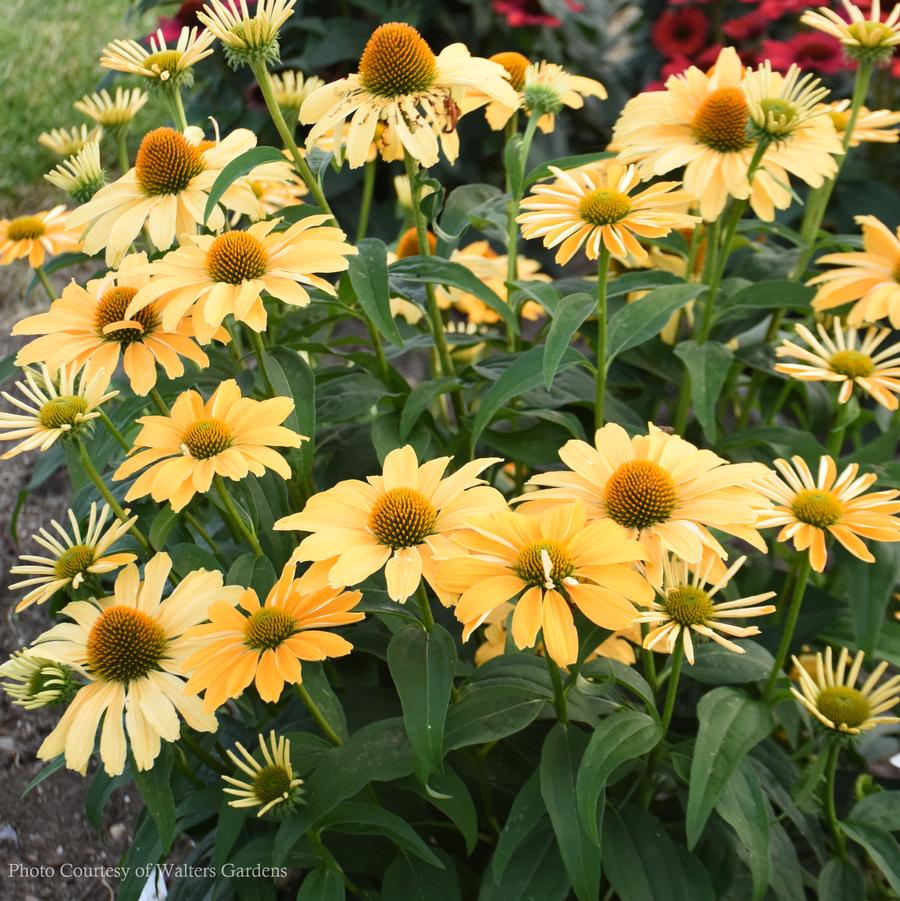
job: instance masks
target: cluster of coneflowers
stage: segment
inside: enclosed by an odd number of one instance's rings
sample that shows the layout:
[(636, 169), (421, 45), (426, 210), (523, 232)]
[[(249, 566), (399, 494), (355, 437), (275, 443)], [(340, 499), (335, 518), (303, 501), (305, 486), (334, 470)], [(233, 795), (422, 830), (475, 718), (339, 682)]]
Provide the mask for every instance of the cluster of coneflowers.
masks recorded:
[[(275, 702), (293, 685), (327, 735), (332, 730), (302, 684), (302, 663), (350, 654), (351, 642), (334, 630), (361, 620), (359, 584), (381, 572), (392, 602), (417, 602), (425, 629), (433, 624), (428, 589), (456, 614), (464, 639), (487, 626), (481, 660), (505, 647), (536, 648), (559, 668), (577, 663), (579, 650), (573, 610), (612, 634), (596, 651), (635, 663), (631, 642), (670, 656), (668, 718), (684, 659), (693, 664), (695, 641), (710, 640), (741, 654), (739, 639), (760, 633), (743, 620), (771, 614), (773, 591), (721, 601), (742, 565), (719, 540), (729, 535), (765, 555), (764, 529), (796, 550), (779, 646), (764, 697), (773, 700), (811, 571), (823, 572), (831, 539), (864, 562), (875, 560), (864, 540), (900, 542), (900, 491), (871, 491), (876, 478), (852, 463), (838, 469), (845, 422), (840, 418), (829, 451), (812, 469), (803, 458), (734, 464), (655, 424), (634, 436), (605, 417), (607, 284), (611, 263), (653, 266), (653, 240), (684, 229), (691, 248), (686, 275), (703, 249), (707, 298), (696, 314), (696, 341), (705, 342), (737, 225), (748, 205), (762, 221), (793, 203), (792, 177), (811, 187), (802, 233), (815, 236), (847, 149), (860, 140), (886, 140), (856, 126), (872, 69), (900, 40), (897, 18), (806, 16), (810, 25), (837, 34), (857, 64), (857, 90), (841, 130), (824, 103), (827, 89), (795, 68), (778, 75), (766, 62), (749, 71), (727, 47), (707, 73), (695, 68), (628, 102), (614, 130), (609, 158), (566, 170), (556, 168), (528, 194), (510, 177), (510, 239), (504, 256), (478, 241), (453, 256), (506, 300), (508, 285), (538, 267), (518, 254), (518, 232), (554, 250), (561, 266), (581, 252), (597, 265), (596, 428), (593, 443), (574, 439), (558, 450), (562, 468), (530, 477), (521, 495), (508, 499), (484, 477), (498, 458), (418, 460), (410, 445), (388, 452), (381, 473), (311, 493), (302, 508), (274, 525), (304, 536), (266, 597), (211, 570), (176, 573), (166, 552), (153, 553), (142, 522), (118, 503), (108, 483), (128, 480), (125, 502), (147, 498), (172, 508), (201, 539), (210, 540), (191, 505), (213, 491), (223, 520), (253, 554), (262, 555), (259, 538), (235, 505), (228, 484), (271, 471), (287, 481), (298, 477), (285, 455), (308, 439), (289, 426), (294, 400), (277, 394), (265, 370), (266, 299), (300, 307), (336, 291), (331, 280), (357, 251), (338, 225), (306, 156), (322, 146), (352, 167), (402, 160), (414, 226), (396, 248), (396, 259), (434, 250), (421, 205), (428, 167), (460, 154), (459, 119), (480, 109), (492, 128), (518, 137), (523, 167), (536, 129), (551, 130), (561, 109), (606, 96), (601, 84), (511, 52), (482, 60), (458, 42), (436, 54), (411, 25), (390, 22), (374, 31), (353, 74), (329, 84), (291, 72), (272, 75), (281, 28), (294, 11), (294, 0), (208, 0), (200, 29), (184, 29), (176, 44), (115, 41), (102, 52), (103, 67), (139, 76), (168, 101), (174, 123), (145, 133), (132, 162), (125, 136), (148, 96), (137, 88), (87, 96), (75, 105), (96, 124), (43, 138), (68, 158), (48, 177), (79, 204), (0, 222), (0, 264), (26, 257), (49, 293), (49, 309), (18, 322), (12, 333), (31, 337), (16, 357), (24, 372), (0, 417), (0, 440), (14, 442), (6, 457), (67, 442), (103, 500), (83, 526), (72, 512), (34, 537), (41, 550), (14, 567), (22, 609), (79, 588), (90, 594), (61, 608), (61, 621), (2, 666), (5, 690), (23, 707), (57, 706), (63, 715), (37, 754), (85, 773), (99, 731), (99, 756), (110, 775), (123, 772), (129, 752), (139, 770), (151, 768), (164, 742), (217, 728), (216, 711), (253, 686), (263, 702)], [(900, 362), (879, 319), (900, 327), (900, 241), (877, 218), (861, 216), (864, 250), (819, 258), (833, 268), (815, 277), (815, 312), (854, 304), (846, 319), (799, 332), (778, 349), (779, 371), (796, 379), (840, 382), (837, 409), (859, 388), (892, 412), (900, 392)], [(284, 158), (259, 164), (210, 197), (222, 170), (257, 143), (246, 129), (211, 137), (186, 122), (181, 94), (218, 39), (231, 65), (251, 67), (284, 145)], [(799, 699), (828, 730), (851, 735), (889, 721), (900, 684), (880, 663), (858, 688), (863, 658), (832, 660), (830, 648), (808, 670), (799, 665)], [(240, 745), (229, 756), (243, 777), (226, 776), (235, 805), (287, 809), (300, 795), (286, 738), (272, 732), (256, 757)], [(254, 347), (269, 396), (247, 396), (235, 380), (224, 380), (209, 397), (187, 389), (168, 407), (156, 387), (161, 370), (169, 379), (209, 366), (208, 346), (232, 342), (240, 332)], [(465, 290), (427, 286), (424, 309), (394, 308), (433, 333), (437, 375), (455, 375), (443, 317), (451, 306), (480, 326), (500, 318)], [(75, 248), (106, 259), (103, 275), (57, 292), (43, 269), (44, 259)], [(148, 401), (133, 443), (121, 436), (103, 408), (121, 393), (110, 385), (121, 364), (131, 393)], [(91, 461), (83, 438), (98, 427), (109, 429), (123, 456), (108, 478)], [(109, 183), (99, 158), (100, 128), (116, 137), (121, 175)], [(312, 199), (319, 210), (285, 227), (278, 210)], [(310, 126), (303, 149), (293, 138), (296, 120)], [(113, 550), (127, 533), (140, 554)], [(543, 316), (535, 302), (522, 315)], [(680, 170), (680, 180), (653, 180)]]

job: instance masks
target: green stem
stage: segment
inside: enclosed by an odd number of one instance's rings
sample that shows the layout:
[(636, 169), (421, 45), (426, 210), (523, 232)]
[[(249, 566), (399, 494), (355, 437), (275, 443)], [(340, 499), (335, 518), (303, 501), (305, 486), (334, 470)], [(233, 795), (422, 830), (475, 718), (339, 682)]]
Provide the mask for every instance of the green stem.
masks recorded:
[(56, 299), (57, 295), (43, 267), (44, 266), (36, 266), (34, 270), (36, 275), (42, 284), (49, 299), (52, 303)]
[(120, 128), (116, 134), (116, 143), (118, 162), (121, 174), (127, 173), (131, 167), (128, 154), (126, 138), (127, 138), (127, 133), (125, 128)]
[(271, 397), (275, 397), (277, 393), (274, 388), (267, 368), (265, 348), (261, 334), (253, 329), (247, 328), (259, 368), (267, 393)]
[(610, 254), (605, 244), (601, 243), (598, 266), (596, 367), (595, 408), (594, 426), (595, 430), (601, 428), (605, 419), (605, 400), (608, 369), (607, 358), (607, 327), (608, 323), (607, 300), (607, 289)]
[(365, 322), (381, 379), (386, 385), (389, 380), (390, 371), (384, 351), (380, 334), (367, 317), (363, 317)]
[(296, 168), (319, 208), (337, 221), (317, 179), (302, 155), (293, 137), (293, 130), (289, 128), (275, 98), (274, 89), (270, 74), (264, 62), (250, 66), (258, 83), (269, 113), (284, 145), (290, 153)]
[(650, 629), (649, 624), (641, 623), (641, 630), (642, 635), (641, 656), (642, 669), (644, 677), (655, 694), (658, 686), (655, 661), (653, 651), (643, 647), (643, 640), (649, 633)]
[(782, 673), (783, 668), (791, 643), (796, 626), (811, 571), (809, 552), (801, 554), (795, 561), (793, 586), (785, 622), (782, 628), (781, 637), (771, 672), (763, 692), (763, 698), (767, 703), (771, 703), (778, 679)]
[(732, 198), (722, 231), (721, 245), (718, 251), (715, 265), (708, 286), (697, 333), (698, 343), (703, 343), (708, 339), (711, 332), (714, 320), (714, 310), (719, 288), (726, 268), (730, 249), (739, 222), (748, 205), (748, 201)]
[(127, 453), (131, 450), (131, 446), (113, 423), (107, 414), (102, 409), (98, 410), (100, 420), (123, 450)]
[[(77, 443), (80, 462), (85, 473), (94, 484), (110, 508), (122, 523), (129, 522), (129, 517), (118, 502), (104, 482), (100, 474), (94, 466), (82, 441), (78, 438)], [(147, 552), (151, 552), (151, 547), (148, 541), (136, 524), (131, 524), (129, 531)]]
[(173, 759), (176, 769), (184, 776), (195, 786), (202, 789), (207, 786), (190, 768), (187, 763), (187, 759), (183, 750), (176, 745)]
[(214, 553), (219, 556), (220, 550), (217, 544), (197, 518), (191, 512), (186, 510), (184, 513), (184, 518), (191, 526), (203, 539)]
[(831, 745), (828, 751), (828, 760), (826, 766), (826, 778), (825, 801), (826, 816), (839, 853), (842, 859), (847, 860), (846, 840), (837, 817), (835, 798), (835, 789), (836, 775), (841, 748), (839, 743), (835, 741)]
[(223, 775), (228, 773), (228, 769), (205, 750), (190, 734), (187, 728), (183, 728), (179, 737), (192, 754), (205, 764), (212, 770), (218, 774)]
[(840, 457), (840, 453), (843, 446), (846, 431), (849, 421), (849, 400), (845, 403), (836, 402), (837, 406), (835, 413), (834, 421), (828, 436), (826, 447), (830, 455), (836, 459)]
[(170, 416), (170, 410), (156, 387), (154, 387), (149, 390), (149, 395), (162, 416)]
[(253, 530), (238, 513), (233, 500), (221, 476), (217, 474), (212, 479), (223, 505), (223, 513), (233, 530), (247, 541), (256, 557), (260, 557), (264, 555), (257, 537)]
[(683, 637), (679, 636), (680, 640), (676, 643), (671, 656), (671, 661), (666, 694), (661, 722), (661, 731), (660, 746), (666, 738), (673, 714), (677, 691), (684, 655)]
[(299, 697), (326, 738), (332, 745), (339, 746), (343, 743), (341, 738), (331, 726), (323, 713), (301, 682), (296, 684), (296, 690)]
[(173, 120), (179, 130), (184, 131), (188, 126), (182, 99), (180, 86), (173, 85), (166, 88), (166, 93), (169, 99), (172, 112)]
[(361, 241), (366, 236), (372, 203), (375, 180), (377, 160), (367, 161), (364, 167), (363, 177), (362, 194), (356, 231), (356, 242)]
[(555, 661), (550, 656), (545, 650), (545, 659), (549, 672), (553, 688), (554, 698), (554, 705), (559, 723), (568, 724), (568, 719), (567, 704), (559, 668)]
[(425, 585), (424, 579), (420, 579), (419, 585), (417, 587), (415, 594), (422, 616), (422, 619), (426, 630), (431, 631), (435, 623), (432, 612)]

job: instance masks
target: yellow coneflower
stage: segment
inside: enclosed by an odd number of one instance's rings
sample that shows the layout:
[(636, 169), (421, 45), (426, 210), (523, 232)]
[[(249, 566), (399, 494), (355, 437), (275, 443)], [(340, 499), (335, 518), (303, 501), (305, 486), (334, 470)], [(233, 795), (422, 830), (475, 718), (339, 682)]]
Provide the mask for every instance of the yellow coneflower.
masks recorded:
[[(39, 336), (22, 347), (16, 357), (17, 364), (45, 363), (52, 368), (70, 364), (84, 368), (86, 378), (101, 370), (109, 377), (116, 372), (120, 358), (132, 389), (137, 395), (145, 396), (157, 383), (157, 366), (161, 366), (170, 379), (184, 375), (183, 357), (203, 368), (209, 365), (209, 359), (195, 341), (190, 320), (181, 318), (168, 330), (162, 322), (159, 310), (150, 305), (132, 313), (125, 313), (129, 303), (148, 281), (146, 252), (126, 255), (118, 268), (97, 279), (90, 280), (82, 287), (72, 280), (46, 312), (27, 317), (15, 324), (11, 334)], [(215, 336), (220, 340), (228, 340), (227, 334), (222, 331)]]
[(290, 478), (291, 468), (275, 447), (298, 448), (305, 437), (281, 425), (294, 408), (293, 399), (277, 396), (261, 401), (242, 396), (236, 380), (230, 379), (221, 383), (205, 403), (197, 391), (188, 390), (178, 396), (168, 416), (151, 415), (138, 418), (141, 427), (129, 456), (114, 473), (113, 480), (125, 479), (144, 469), (125, 495), (127, 501), (149, 495), (159, 503), (168, 501), (176, 512), (186, 506), (196, 493), (208, 493), (215, 475), (237, 481), (251, 473), (261, 477), (270, 468), (285, 479)]
[(72, 215), (62, 204), (49, 210), (20, 216), (12, 219), (0, 219), (0, 265), (6, 265), (17, 259), (26, 258), (32, 268), (41, 267), (47, 257), (78, 250), (81, 230), (74, 226)]
[(205, 29), (183, 27), (175, 46), (170, 48), (161, 29), (150, 40), (150, 50), (133, 40), (116, 39), (105, 47), (100, 58), (100, 63), (104, 68), (138, 75), (161, 85), (190, 85), (193, 80), (192, 66), (213, 53), (211, 47), (215, 36)]
[(0, 678), (9, 681), (0, 681), (0, 687), (9, 697), (14, 705), (30, 710), (46, 707), (52, 708), (69, 703), (79, 687), (79, 683), (75, 680), (75, 673), (70, 667), (29, 654), (23, 651), (13, 653), (7, 661), (0, 666)]
[(345, 242), (346, 234), (338, 228), (324, 225), (332, 218), (328, 214), (305, 217), (284, 231), (274, 231), (280, 220), (276, 219), (258, 222), (243, 230), (232, 230), (219, 235), (183, 235), (183, 245), (146, 269), (151, 279), (137, 293), (128, 305), (126, 317), (134, 316), (150, 306), (158, 311), (164, 328), (171, 329), (189, 314), (194, 332), (201, 343), (209, 343), (229, 314), (258, 332), (266, 330), (267, 316), (262, 299), (263, 291), (286, 304), (303, 307), (311, 301), (307, 288), (316, 288), (334, 297), (336, 290), (333, 285), (315, 273), (335, 273), (348, 269), (348, 257), (357, 253), (357, 249)]
[[(819, 79), (810, 74), (804, 75), (796, 64), (792, 64), (784, 74), (773, 71), (769, 60), (764, 60), (756, 69), (748, 72), (743, 82), (743, 90), (747, 100), (748, 114), (758, 135), (776, 141), (784, 141), (796, 135), (801, 129), (810, 130), (816, 118), (824, 115), (819, 105), (829, 92)], [(836, 131), (829, 119), (823, 119), (824, 128), (819, 129), (818, 137), (824, 141), (830, 153), (838, 153), (840, 146), (836, 139)], [(809, 152), (810, 135), (806, 134), (803, 148), (804, 152)]]
[(162, 595), (173, 564), (166, 553), (158, 553), (146, 564), (142, 581), (136, 565), (128, 565), (117, 577), (112, 597), (70, 603), (60, 613), (74, 621), (58, 624), (37, 638), (28, 653), (77, 668), (89, 682), (78, 690), (53, 732), (44, 740), (37, 753), (39, 759), (50, 760), (64, 753), (67, 767), (84, 774), (95, 743), (95, 733), (100, 729), (99, 753), (107, 773), (114, 776), (123, 772), (129, 747), (138, 770), (150, 770), (161, 749), (161, 741), (176, 742), (180, 733), (179, 714), (194, 731), (215, 732), (217, 725), (215, 717), (205, 712), (199, 699), (186, 694), (184, 679), (177, 675), (181, 663), (194, 647), (183, 635), (190, 627), (206, 620), (209, 606), (217, 601), (234, 603), (243, 588), (224, 585), (221, 572), (200, 570), (189, 573), (164, 600)]
[(279, 30), (293, 13), (296, 0), (258, 0), (251, 12), (248, 8), (246, 0), (208, 0), (207, 4), (197, 13), (197, 17), (223, 44), (229, 62), (233, 67), (243, 63), (268, 62), (278, 61), (279, 56)]
[(726, 552), (713, 535), (711, 529), (738, 537), (764, 552), (767, 546), (757, 530), (757, 518), (768, 503), (754, 482), (769, 471), (762, 463), (732, 463), (650, 423), (648, 434), (630, 437), (623, 427), (611, 422), (596, 432), (594, 446), (579, 440), (569, 440), (558, 453), (568, 470), (538, 474), (530, 479), (525, 488), (534, 487), (516, 500), (529, 512), (580, 499), (585, 505), (590, 518), (611, 519), (642, 544), (648, 559), (648, 576), (655, 586), (661, 583), (663, 559), (667, 551), (695, 565), (709, 552), (724, 560)]
[(89, 575), (107, 573), (135, 561), (136, 555), (129, 553), (107, 553), (113, 544), (125, 535), (138, 518), (134, 516), (124, 522), (116, 519), (106, 528), (112, 510), (105, 504), (98, 510), (97, 503), (92, 503), (86, 529), (83, 536), (74, 512), (69, 508), (67, 515), (71, 529), (67, 530), (55, 520), (50, 521), (57, 535), (42, 527), (32, 538), (51, 556), (19, 555), (24, 564), (11, 567), (10, 574), (29, 577), (8, 587), (12, 590), (30, 589), (16, 607), (16, 613), (33, 604), (46, 602), (60, 589), (69, 585), (77, 590)]
[(815, 676), (795, 657), (791, 657), (796, 667), (792, 677), (799, 681), (799, 689), (791, 687), (792, 694), (819, 722), (829, 729), (841, 733), (854, 735), (871, 729), (880, 724), (892, 724), (900, 722), (900, 718), (884, 715), (900, 701), (900, 675), (895, 675), (878, 685), (889, 664), (885, 661), (880, 662), (866, 679), (860, 688), (856, 687), (864, 657), (864, 651), (858, 651), (847, 670), (850, 654), (847, 648), (841, 648), (836, 667), (833, 663), (832, 649), (829, 645), (823, 654), (817, 653), (815, 659)]
[(232, 604), (218, 603), (209, 608), (209, 623), (194, 627), (186, 636), (202, 642), (195, 653), (184, 662), (183, 672), (190, 677), (185, 688), (191, 694), (204, 693), (204, 710), (214, 711), (229, 699), (239, 697), (250, 684), (255, 684), (259, 696), (266, 702), (278, 702), (286, 684), (302, 683), (302, 661), (315, 661), (348, 655), (353, 647), (346, 639), (328, 630), (363, 620), (364, 613), (352, 610), (362, 598), (361, 592), (327, 587), (306, 591), (303, 581), (296, 577), (296, 564), (288, 563), (261, 606), (256, 591), (249, 589), (243, 592), (237, 603), (242, 613)]
[[(436, 55), (414, 27), (404, 23), (393, 22), (382, 25), (373, 32), (360, 59), (358, 72), (317, 89), (305, 101), (300, 112), (301, 122), (313, 125), (307, 140), (308, 145), (316, 144), (320, 136), (333, 130), (346, 142), (348, 163), (353, 168), (365, 163), (379, 122), (385, 123), (388, 143), (398, 143), (425, 168), (436, 165), (440, 148), (451, 163), (458, 157), (459, 142), (456, 124), (461, 112), (460, 105), (469, 89), (475, 89), (488, 98), (516, 107), (519, 99), (509, 83), (506, 70), (497, 63), (471, 55), (463, 43), (452, 44)], [(349, 117), (350, 123), (345, 135), (342, 125)]]
[(609, 521), (596, 521), (588, 525), (583, 504), (573, 502), (536, 515), (506, 511), (468, 517), (467, 528), (453, 540), (465, 553), (449, 549), (438, 564), (438, 579), (446, 592), (460, 595), (453, 612), (464, 626), (463, 639), (467, 639), (499, 605), (516, 600), (511, 626), (513, 640), (518, 648), (533, 647), (540, 630), (547, 653), (559, 666), (568, 666), (578, 659), (578, 639), (571, 608), (576, 607), (593, 623), (612, 630), (628, 629), (638, 615), (633, 603), (648, 604), (654, 591), (631, 564), (646, 557), (640, 544), (625, 537), (625, 531)]
[(284, 736), (277, 737), (273, 729), (269, 735), (268, 746), (262, 734), (258, 738), (263, 761), (259, 762), (238, 741), (234, 744), (240, 756), (229, 750), (225, 751), (232, 763), (246, 775), (249, 779), (238, 779), (228, 775), (221, 777), (231, 786), (222, 791), (236, 798), (227, 803), (234, 808), (260, 807), (256, 817), (261, 817), (272, 809), (280, 807), (286, 813), (296, 807), (301, 795), (303, 780), (295, 776), (290, 757), (290, 741)]
[(821, 323), (817, 324), (818, 338), (800, 322), (794, 328), (807, 347), (785, 340), (774, 352), (779, 359), (790, 358), (803, 362), (777, 364), (774, 370), (802, 381), (826, 381), (840, 383), (838, 403), (846, 403), (852, 395), (854, 386), (858, 386), (888, 410), (897, 410), (900, 391), (900, 348), (893, 344), (878, 352), (879, 348), (891, 333), (890, 329), (869, 328), (861, 338), (856, 329), (843, 330), (839, 319), (833, 321), (833, 340)]
[(408, 445), (391, 451), (384, 459), (382, 476), (369, 476), (366, 481), (346, 480), (311, 497), (302, 511), (276, 521), (275, 530), (294, 530), (312, 533), (296, 548), (294, 559), (312, 562), (330, 561), (327, 580), (332, 587), (353, 586), (383, 568), (390, 599), (404, 603), (417, 589), (423, 577), (446, 605), (454, 598), (443, 590), (436, 574), (435, 557), (453, 546), (453, 534), (464, 528), (469, 515), (507, 507), (502, 495), (479, 478), (480, 473), (498, 461), (497, 457), (472, 460), (450, 475), (442, 477), (452, 458), (442, 457), (419, 464), (414, 449)]
[(541, 238), (545, 247), (558, 248), (555, 259), (562, 265), (567, 263), (582, 246), (588, 259), (597, 260), (602, 244), (612, 256), (620, 259), (630, 257), (637, 261), (644, 261), (648, 254), (637, 238), (660, 238), (674, 229), (692, 227), (699, 219), (683, 211), (691, 197), (682, 190), (680, 182), (658, 182), (632, 194), (641, 179), (635, 167), (611, 163), (566, 173), (553, 165), (548, 168), (557, 179), (550, 184), (537, 184), (521, 203), (524, 212), (517, 217), (524, 238)]
[(895, 47), (900, 45), (900, 4), (895, 4), (886, 19), (882, 21), (880, 0), (872, 0), (868, 19), (862, 10), (847, 0), (841, 0), (846, 18), (826, 7), (819, 7), (818, 11), (807, 11), (802, 14), (800, 22), (840, 40), (847, 56), (860, 61), (879, 61), (890, 58)]
[(900, 542), (900, 521), (896, 514), (900, 511), (899, 490), (888, 490), (866, 493), (877, 479), (875, 474), (858, 475), (859, 464), (849, 464), (838, 476), (835, 460), (829, 456), (821, 456), (816, 479), (801, 456), (793, 456), (791, 465), (784, 459), (775, 460), (775, 465), (780, 475), (773, 473), (758, 482), (757, 487), (776, 504), (771, 511), (762, 511), (757, 528), (782, 527), (777, 537), (778, 541), (792, 541), (797, 551), (808, 551), (812, 569), (821, 573), (827, 560), (825, 537), (828, 532), (849, 552), (864, 562), (872, 563), (876, 560), (859, 537), (886, 542)]
[(38, 138), (38, 142), (59, 156), (64, 157), (72, 156), (82, 149), (85, 145), (93, 141), (99, 141), (103, 135), (103, 130), (100, 126), (89, 128), (84, 124), (67, 128), (59, 128), (53, 129), (49, 132), (42, 132)]
[(863, 251), (827, 254), (818, 258), (817, 263), (839, 267), (815, 276), (807, 284), (817, 286), (817, 291), (811, 305), (815, 311), (827, 310), (854, 302), (846, 318), (847, 323), (854, 326), (887, 318), (894, 328), (900, 328), (900, 283), (897, 278), (900, 267), (900, 226), (893, 234), (876, 216), (855, 216), (855, 220), (862, 230)]
[(711, 557), (708, 563), (692, 564), (669, 556), (664, 560), (662, 585), (657, 589), (659, 600), (653, 602), (649, 611), (638, 613), (637, 621), (652, 625), (642, 644), (649, 650), (663, 650), (670, 655), (680, 644), (689, 663), (694, 664), (694, 648), (691, 633), (710, 639), (728, 650), (741, 654), (746, 651), (727, 637), (746, 638), (760, 633), (759, 628), (738, 626), (727, 621), (767, 615), (775, 611), (775, 605), (762, 605), (762, 602), (776, 596), (774, 591), (718, 603), (713, 600), (716, 594), (726, 587), (746, 561), (747, 557), (741, 557), (732, 564), (721, 578), (716, 579), (712, 574), (715, 558)]
[(47, 181), (69, 194), (78, 204), (85, 203), (93, 197), (96, 192), (106, 184), (106, 175), (101, 165), (99, 141), (95, 140), (87, 144), (72, 157), (65, 160), (44, 176)]
[[(879, 110), (869, 110), (866, 106), (861, 106), (850, 138), (849, 147), (858, 147), (862, 142), (895, 143), (900, 139), (900, 132), (895, 128), (900, 122), (900, 112), (885, 109)], [(828, 103), (822, 108), (830, 117), (840, 138), (842, 138), (849, 123), (851, 100), (845, 99)]]
[(7, 392), (2, 392), (2, 396), (11, 404), (23, 412), (0, 412), (0, 441), (20, 441), (17, 445), (4, 453), (0, 459), (6, 459), (31, 450), (45, 451), (61, 438), (73, 435), (93, 419), (100, 415), (99, 406), (119, 393), (107, 390), (109, 375), (100, 370), (89, 378), (74, 365), (61, 368), (54, 377), (45, 364), (37, 371), (30, 369), (22, 370), (26, 380), (16, 382), (16, 386), (26, 400), (22, 400)]
[(324, 80), (316, 76), (305, 76), (300, 70), (287, 70), (272, 74), (273, 91), (277, 104), (282, 110), (288, 123), (296, 124), (299, 114), (299, 110), (306, 98), (315, 90), (325, 84)]
[(86, 95), (73, 104), (75, 108), (114, 134), (128, 126), (145, 105), (150, 96), (139, 88), (126, 89), (118, 86), (113, 97), (106, 89)]

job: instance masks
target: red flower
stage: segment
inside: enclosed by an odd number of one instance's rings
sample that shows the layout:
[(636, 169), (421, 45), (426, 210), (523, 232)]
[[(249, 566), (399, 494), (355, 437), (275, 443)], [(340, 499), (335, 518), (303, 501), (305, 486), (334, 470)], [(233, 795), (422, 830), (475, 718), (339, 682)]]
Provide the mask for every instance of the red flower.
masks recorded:
[(739, 42), (751, 42), (761, 37), (765, 32), (770, 20), (759, 10), (754, 10), (748, 14), (729, 20), (722, 25), (722, 32), (733, 40)]
[[(177, 18), (161, 17), (157, 23), (157, 29), (162, 31), (164, 39), (169, 46), (176, 44), (180, 35), (182, 28), (182, 24)], [(149, 35), (145, 40), (149, 43)], [(152, 36), (156, 37), (156, 31)]]
[(682, 57), (691, 58), (705, 46), (709, 30), (709, 23), (705, 14), (698, 9), (689, 6), (682, 9), (665, 11), (654, 24), (651, 33), (653, 43), (662, 54), (670, 59)]
[(821, 5), (821, 0), (760, 0), (740, 0), (744, 3), (753, 3), (756, 7), (754, 12), (772, 22), (788, 14), (796, 14), (811, 6)]
[(773, 70), (786, 71), (794, 62), (802, 69), (827, 74), (832, 74), (846, 69), (848, 65), (844, 57), (841, 45), (838, 40), (820, 32), (800, 33), (788, 41), (763, 41), (760, 57), (770, 59)]
[[(561, 20), (545, 11), (538, 0), (492, 0), (492, 8), (496, 14), (504, 17), (510, 27), (517, 28), (530, 26), (557, 27), (561, 24)], [(578, 13), (584, 11), (584, 5), (574, 0), (563, 0), (571, 12)]]

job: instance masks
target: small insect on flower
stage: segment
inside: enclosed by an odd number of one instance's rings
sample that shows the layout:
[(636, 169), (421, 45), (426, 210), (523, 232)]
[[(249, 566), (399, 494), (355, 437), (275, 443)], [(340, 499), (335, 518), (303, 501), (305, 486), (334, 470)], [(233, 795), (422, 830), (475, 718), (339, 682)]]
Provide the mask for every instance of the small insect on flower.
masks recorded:
[(895, 675), (878, 684), (889, 664), (885, 661), (880, 662), (860, 687), (856, 687), (864, 658), (864, 651), (858, 651), (848, 669), (850, 654), (847, 648), (842, 648), (835, 667), (831, 647), (826, 647), (824, 654), (816, 653), (814, 674), (796, 656), (792, 657), (795, 667), (791, 677), (799, 681), (799, 688), (791, 688), (792, 694), (817, 720), (830, 730), (846, 734), (855, 735), (881, 724), (894, 724), (900, 722), (900, 717), (886, 715), (900, 700), (900, 675)]
[(8, 459), (21, 453), (35, 449), (44, 452), (58, 440), (75, 436), (92, 420), (100, 416), (99, 406), (116, 395), (118, 391), (106, 391), (110, 377), (101, 369), (89, 377), (75, 365), (60, 368), (54, 376), (45, 364), (39, 370), (23, 369), (25, 380), (16, 382), (16, 386), (26, 400), (22, 400), (5, 391), (1, 394), (8, 402), (23, 412), (0, 412), (0, 441), (13, 441), (21, 439), (17, 445), (4, 453), (0, 459)]
[(273, 810), (282, 815), (293, 811), (302, 801), (302, 788), (303, 780), (295, 776), (290, 757), (290, 741), (284, 736), (277, 736), (274, 730), (269, 732), (268, 743), (261, 733), (258, 737), (262, 762), (253, 757), (241, 743), (235, 742), (236, 754), (230, 750), (225, 751), (233, 764), (246, 775), (247, 779), (238, 779), (226, 774), (222, 778), (229, 786), (222, 791), (236, 798), (228, 802), (229, 806), (237, 808), (259, 807), (256, 817), (261, 817), (266, 813)]
[(0, 681), (0, 686), (14, 704), (28, 710), (33, 710), (45, 707), (58, 707), (69, 703), (80, 686), (71, 667), (26, 653), (22, 650), (13, 653), (9, 659), (0, 666)]
[(8, 587), (12, 590), (28, 588), (28, 592), (16, 607), (18, 613), (32, 604), (46, 602), (60, 589), (69, 585), (77, 590), (89, 575), (107, 573), (135, 561), (136, 555), (129, 553), (107, 554), (108, 549), (125, 535), (138, 518), (133, 516), (123, 523), (116, 518), (106, 529), (106, 524), (112, 512), (106, 503), (98, 510), (96, 503), (91, 503), (87, 527), (83, 535), (74, 512), (70, 508), (67, 512), (70, 531), (55, 520), (50, 522), (57, 535), (42, 527), (32, 538), (48, 552), (51, 556), (19, 555), (23, 565), (12, 566), (10, 574), (29, 577)]

